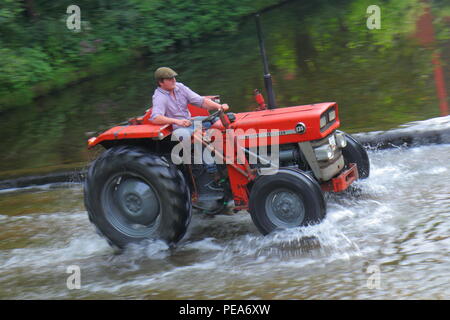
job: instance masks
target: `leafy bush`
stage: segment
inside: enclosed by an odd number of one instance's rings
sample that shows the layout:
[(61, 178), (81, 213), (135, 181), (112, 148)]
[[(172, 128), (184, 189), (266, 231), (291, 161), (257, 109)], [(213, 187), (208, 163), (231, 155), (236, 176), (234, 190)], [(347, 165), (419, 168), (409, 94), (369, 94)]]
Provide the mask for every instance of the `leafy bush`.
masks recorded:
[[(3, 0), (0, 12), (0, 104), (4, 110), (8, 104), (24, 104), (23, 99), (11, 100), (11, 93), (29, 91), (28, 97), (44, 93), (53, 88), (59, 88), (83, 77), (97, 74), (113, 68), (120, 64), (125, 64), (138, 53), (142, 55), (160, 53), (166, 50), (176, 50), (198, 40), (211, 35), (236, 31), (241, 17), (281, 1), (279, 0), (214, 0), (206, 1), (184, 0), (113, 0), (109, 1), (95, 0), (78, 0), (77, 5), (81, 8), (82, 32), (74, 32), (66, 28), (67, 10), (72, 1), (18, 0)], [(74, 76), (73, 70), (80, 71)]]

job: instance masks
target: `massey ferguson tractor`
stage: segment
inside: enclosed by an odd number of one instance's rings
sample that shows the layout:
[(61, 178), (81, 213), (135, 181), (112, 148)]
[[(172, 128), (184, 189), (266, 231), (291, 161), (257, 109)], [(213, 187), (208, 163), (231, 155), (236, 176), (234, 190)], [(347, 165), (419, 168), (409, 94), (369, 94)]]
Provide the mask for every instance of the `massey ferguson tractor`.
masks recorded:
[[(343, 192), (356, 180), (369, 177), (370, 168), (368, 155), (362, 145), (349, 135), (339, 130), (340, 123), (337, 103), (331, 102), (276, 108), (260, 24), (257, 16), (257, 27), (264, 69), (264, 78), (268, 101), (267, 106), (261, 94), (256, 91), (257, 110), (251, 112), (229, 113), (218, 111), (211, 114), (206, 110), (193, 105), (188, 106), (193, 117), (202, 116), (202, 124), (191, 137), (192, 147), (196, 143), (211, 151), (217, 161), (217, 173), (220, 177), (222, 190), (208, 188), (214, 178), (207, 171), (204, 164), (191, 161), (173, 162), (173, 150), (180, 142), (172, 137), (172, 125), (155, 125), (150, 119), (153, 110), (149, 108), (143, 116), (131, 119), (125, 124), (116, 126), (88, 140), (88, 149), (100, 145), (106, 150), (90, 165), (84, 184), (85, 205), (90, 219), (99, 233), (114, 247), (123, 248), (129, 244), (156, 239), (162, 240), (171, 245), (176, 244), (184, 235), (189, 225), (193, 207), (201, 214), (218, 214), (231, 210), (235, 211), (247, 210), (259, 231), (264, 235), (278, 229), (295, 228), (319, 223), (326, 215), (324, 192)], [(266, 155), (262, 156), (256, 151), (265, 147)], [(215, 131), (216, 139), (211, 139), (210, 131)], [(224, 139), (217, 139), (217, 133), (222, 135)], [(218, 96), (208, 96), (217, 100)]]

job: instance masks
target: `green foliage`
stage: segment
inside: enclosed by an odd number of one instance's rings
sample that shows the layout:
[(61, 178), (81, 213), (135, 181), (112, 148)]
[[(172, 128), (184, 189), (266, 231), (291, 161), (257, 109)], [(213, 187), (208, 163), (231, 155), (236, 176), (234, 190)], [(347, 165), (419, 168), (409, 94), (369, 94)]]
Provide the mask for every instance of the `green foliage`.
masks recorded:
[[(154, 54), (177, 50), (210, 35), (236, 32), (239, 21), (243, 16), (279, 2), (281, 0), (216, 0), (204, 1), (186, 0), (182, 1), (170, 0), (113, 0), (109, 1), (97, 0), (79, 0), (75, 3), (81, 8), (81, 32), (74, 32), (66, 28), (67, 8), (74, 1), (16, 0), (2, 0), (0, 11), (0, 110), (14, 104), (18, 105), (28, 102), (33, 95), (44, 94), (50, 90), (61, 87), (87, 76), (91, 76), (103, 73), (117, 66), (126, 64), (137, 55)], [(15, 99), (18, 95), (23, 98)]]
[[(37, 29), (28, 33), (25, 47), (33, 51), (23, 51), (18, 40), (0, 50), (1, 81), (9, 81), (2, 69), (17, 73), (17, 79), (8, 79), (18, 87), (33, 71), (33, 63), (28, 62), (28, 55), (42, 61), (36, 76), (40, 77), (32, 92), (26, 87), (3, 96), (14, 102), (30, 100), (30, 93), (42, 94), (51, 89), (64, 87), (68, 83), (113, 69), (110, 74), (69, 87), (17, 109), (2, 113), (0, 131), (3, 153), (0, 171), (90, 161), (96, 157), (86, 151), (86, 139), (96, 131), (104, 130), (131, 117), (142, 115), (150, 103), (154, 85), (150, 75), (155, 66), (170, 65), (180, 74), (179, 79), (201, 95), (220, 94), (222, 101), (230, 104), (233, 112), (250, 111), (256, 107), (252, 90), (259, 87), (265, 95), (261, 63), (253, 18), (239, 19), (242, 15), (256, 9), (245, 2), (236, 8), (223, 2), (222, 10), (228, 10), (226, 19), (233, 15), (240, 24), (238, 33), (220, 28), (203, 33), (199, 18), (188, 16), (205, 8), (190, 8), (181, 4), (176, 10), (190, 11), (173, 24), (167, 17), (172, 11), (162, 6), (160, 1), (125, 1), (121, 3), (106, 1), (77, 1), (82, 8), (83, 32), (73, 33), (56, 26), (65, 24), (65, 18), (52, 21), (40, 15), (32, 25)], [(406, 1), (378, 0), (382, 10), (382, 30), (386, 29), (387, 35), (366, 28), (366, 0), (313, 0), (307, 1), (291, 1), (275, 10), (265, 11), (262, 21), (277, 103), (280, 107), (328, 101), (338, 101), (342, 130), (349, 132), (389, 129), (405, 122), (439, 116), (439, 111), (433, 74), (432, 50), (421, 46), (414, 37), (415, 21), (408, 18), (414, 13), (414, 8), (404, 7)], [(165, 43), (163, 50), (147, 59), (130, 60), (144, 50), (157, 53), (156, 47)], [(183, 37), (186, 29), (192, 34), (198, 32), (198, 40)], [(431, 8), (438, 11), (448, 6), (448, 0), (441, 0), (441, 6)], [(442, 62), (450, 61), (450, 52), (442, 51)], [(447, 25), (435, 21), (436, 32), (445, 29)], [(205, 41), (204, 37), (216, 32), (225, 34)], [(47, 6), (49, 12), (60, 5), (53, 1), (53, 7)], [(257, 2), (262, 6), (270, 5), (274, 1)], [(214, 11), (220, 22), (222, 11)], [(146, 15), (161, 9), (162, 13)], [(48, 70), (52, 77), (44, 77)], [(142, 28), (148, 24), (153, 28)]]

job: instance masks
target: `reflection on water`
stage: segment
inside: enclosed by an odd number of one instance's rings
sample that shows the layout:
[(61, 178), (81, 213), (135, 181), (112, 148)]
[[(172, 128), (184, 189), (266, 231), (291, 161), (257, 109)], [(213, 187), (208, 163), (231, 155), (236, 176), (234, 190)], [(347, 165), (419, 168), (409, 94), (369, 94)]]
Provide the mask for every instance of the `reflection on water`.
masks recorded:
[[(420, 120), (440, 115), (433, 77), (432, 50), (421, 46), (414, 35), (416, 22), (424, 10), (419, 0), (383, 2), (383, 22), (382, 30), (367, 30), (365, 12), (370, 0), (348, 1), (293, 1), (264, 14), (262, 20), (278, 106), (288, 106), (327, 101), (338, 101), (343, 129), (350, 132), (383, 129), (414, 120)], [(0, 171), (84, 162), (93, 158), (86, 149), (87, 132), (94, 132), (143, 113), (148, 106), (154, 89), (153, 70), (162, 65), (172, 66), (180, 75), (179, 80), (201, 94), (220, 94), (223, 101), (229, 103), (234, 111), (244, 111), (255, 106), (252, 95), (253, 88), (263, 89), (262, 69), (253, 17), (241, 24), (238, 34), (212, 39), (180, 52), (169, 52), (146, 61), (138, 61), (107, 76), (90, 80), (37, 100), (32, 104), (0, 116), (2, 159)], [(441, 60), (446, 62), (449, 44), (444, 35), (449, 26), (443, 19), (437, 19), (435, 27), (443, 52)], [(444, 65), (444, 71), (449, 79), (448, 67)]]
[[(282, 231), (264, 237), (258, 233), (247, 213), (241, 212), (235, 215), (210, 217), (195, 213), (187, 234), (177, 248), (169, 249), (164, 243), (156, 242), (133, 246), (120, 255), (115, 254), (103, 239), (96, 235), (83, 208), (81, 185), (48, 186), (6, 191), (0, 194), (0, 298), (118, 298), (173, 299), (183, 298), (206, 299), (402, 299), (450, 299), (450, 257), (447, 252), (450, 245), (450, 168), (449, 163), (450, 145), (437, 145), (406, 149), (402, 148), (369, 152), (372, 170), (370, 178), (359, 183), (352, 194), (327, 194), (328, 214), (323, 223), (312, 227)], [(66, 289), (67, 269), (71, 264), (81, 267), (81, 290)], [(367, 271), (370, 266), (378, 266), (381, 272), (379, 289), (368, 289), (367, 282), (370, 275)]]

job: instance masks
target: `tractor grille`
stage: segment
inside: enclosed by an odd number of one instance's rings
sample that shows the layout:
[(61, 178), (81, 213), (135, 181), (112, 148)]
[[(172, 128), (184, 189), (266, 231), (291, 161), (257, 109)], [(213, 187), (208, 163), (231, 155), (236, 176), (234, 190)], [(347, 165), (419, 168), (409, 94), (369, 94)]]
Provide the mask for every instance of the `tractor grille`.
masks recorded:
[(315, 153), (317, 162), (321, 172), (321, 180), (326, 181), (332, 178), (340, 172), (341, 172), (344, 167), (344, 160), (341, 149), (339, 147), (336, 142), (335, 132), (333, 132), (325, 138), (319, 140), (311, 141), (311, 145)]

